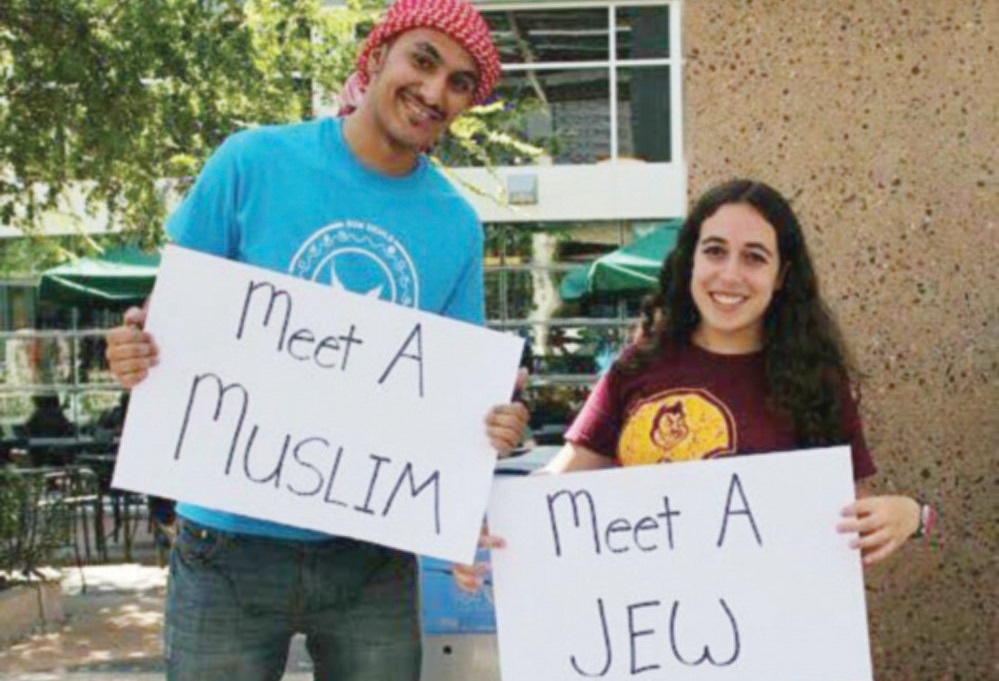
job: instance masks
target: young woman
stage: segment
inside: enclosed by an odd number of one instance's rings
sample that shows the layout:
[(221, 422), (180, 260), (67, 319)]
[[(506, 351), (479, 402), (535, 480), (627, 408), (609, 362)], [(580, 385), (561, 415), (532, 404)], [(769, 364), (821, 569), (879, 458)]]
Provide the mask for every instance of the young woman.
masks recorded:
[[(849, 443), (859, 500), (844, 509), (839, 531), (859, 533), (851, 545), (862, 550), (864, 563), (869, 566), (888, 557), (931, 518), (917, 501), (903, 496), (866, 496), (861, 481), (875, 472), (864, 438), (851, 383), (851, 367), (839, 330), (820, 297), (817, 279), (800, 224), (786, 200), (774, 189), (760, 182), (737, 180), (711, 189), (698, 201), (682, 228), (676, 247), (663, 264), (657, 293), (645, 303), (638, 337), (598, 383), (566, 437), (567, 445), (540, 473), (553, 473), (711, 458)], [(456, 566), (455, 577), (462, 588), (477, 589), (485, 566)], [(486, 536), (482, 544), (502, 547), (502, 539)]]

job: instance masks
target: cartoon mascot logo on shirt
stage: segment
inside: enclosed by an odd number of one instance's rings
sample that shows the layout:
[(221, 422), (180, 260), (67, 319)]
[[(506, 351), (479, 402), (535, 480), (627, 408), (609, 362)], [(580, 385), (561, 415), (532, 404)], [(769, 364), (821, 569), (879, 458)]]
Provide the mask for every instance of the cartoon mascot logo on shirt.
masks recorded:
[(737, 444), (733, 418), (729, 410), (709, 392), (695, 389), (676, 389), (654, 395), (638, 404), (627, 416), (618, 447), (618, 457), (624, 466), (695, 460), (718, 457), (735, 452)]
[(290, 274), (314, 281), (328, 284), (335, 288), (373, 297), (409, 307), (416, 307), (419, 302), (419, 282), (411, 256), (396, 238), (381, 228), (366, 222), (347, 220), (332, 223), (318, 230), (306, 241), (293, 258), (289, 270)]

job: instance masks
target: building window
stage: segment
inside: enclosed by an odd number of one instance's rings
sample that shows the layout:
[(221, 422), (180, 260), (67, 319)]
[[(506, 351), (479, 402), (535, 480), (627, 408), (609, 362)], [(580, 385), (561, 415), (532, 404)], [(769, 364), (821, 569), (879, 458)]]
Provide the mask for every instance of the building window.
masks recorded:
[[(672, 243), (681, 223), (677, 220), (660, 221), (631, 221), (486, 224), (486, 312), (491, 328), (516, 333), (527, 341), (530, 354), (527, 359), (532, 375), (532, 426), (545, 442), (557, 443), (600, 374), (607, 369), (633, 334), (646, 285), (639, 282), (624, 290), (587, 290), (587, 276), (595, 259), (612, 257), (622, 246), (648, 242), (653, 233), (670, 233), (665, 243)], [(657, 265), (666, 251), (649, 254)]]
[(510, 165), (547, 164), (589, 164), (628, 157), (654, 163), (674, 162), (674, 149), (679, 149), (678, 130), (673, 121), (680, 60), (677, 41), (671, 38), (676, 3), (605, 2), (573, 7), (534, 5), (485, 6), (482, 11), (501, 54), (504, 76), (497, 88), (497, 96), (505, 102), (516, 132), (543, 150), (542, 158), (518, 157), (510, 159)]
[(2, 282), (0, 286), (0, 332), (31, 328), (35, 325), (37, 289), (34, 282)]
[[(523, 336), (530, 346), (532, 427), (541, 442), (557, 444), (598, 377), (612, 362), (631, 337), (639, 317), (640, 302), (651, 287), (648, 281), (625, 290), (596, 290), (586, 280), (591, 263), (639, 242), (652, 232), (674, 235), (656, 244), (671, 244), (681, 225), (677, 208), (686, 198), (681, 186), (666, 187), (661, 180), (684, 176), (681, 139), (678, 2), (631, 0), (629, 1), (480, 4), (504, 63), (496, 98), (504, 104), (499, 124), (544, 151), (540, 158), (501, 154), (492, 160), (499, 166), (537, 166), (519, 172), (534, 173), (540, 186), (539, 218), (498, 212), (486, 205), (486, 312), (489, 326)], [(641, 167), (637, 176), (642, 186), (684, 196), (684, 200), (668, 202), (674, 209), (637, 210), (634, 201), (620, 207), (631, 214), (606, 209), (608, 196), (593, 205), (599, 218), (579, 206), (623, 176), (622, 172)], [(590, 166), (566, 185), (555, 173), (560, 166)], [(657, 266), (666, 251), (655, 251)]]

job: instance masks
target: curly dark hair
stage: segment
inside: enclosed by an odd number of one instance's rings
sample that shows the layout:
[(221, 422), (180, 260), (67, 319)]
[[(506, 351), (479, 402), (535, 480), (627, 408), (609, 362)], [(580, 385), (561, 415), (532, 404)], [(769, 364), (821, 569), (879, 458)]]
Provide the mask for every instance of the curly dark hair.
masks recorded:
[(764, 349), (768, 393), (772, 408), (790, 417), (801, 446), (816, 446), (844, 442), (841, 399), (849, 382), (855, 375), (838, 325), (820, 297), (818, 282), (800, 224), (789, 204), (775, 189), (761, 182), (739, 179), (711, 188), (697, 202), (681, 229), (675, 249), (665, 260), (659, 276), (658, 291), (643, 302), (641, 329), (633, 346), (616, 367), (624, 373), (635, 373), (669, 350), (689, 344), (701, 318), (690, 291), (693, 264), (702, 224), (725, 204), (744, 204), (756, 210), (776, 231), (780, 266), (783, 271), (783, 284), (774, 294), (764, 318)]

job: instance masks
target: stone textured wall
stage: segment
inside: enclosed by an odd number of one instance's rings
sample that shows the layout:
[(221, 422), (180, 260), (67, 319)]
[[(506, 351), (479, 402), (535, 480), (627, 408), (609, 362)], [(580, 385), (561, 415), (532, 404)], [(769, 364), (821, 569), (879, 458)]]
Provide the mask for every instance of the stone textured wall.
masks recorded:
[(862, 407), (869, 443), (881, 470), (873, 484), (880, 490), (915, 491), (937, 501), (943, 510), (941, 549), (908, 546), (888, 565), (869, 571), (868, 591), (876, 674), (881, 680), (970, 680), (999, 678), (999, 572), (997, 565), (999, 525), (999, 200), (999, 0), (689, 0), (683, 3), (685, 142), (692, 197), (718, 181), (741, 175), (764, 179), (793, 199), (818, 267), (827, 301), (840, 319), (865, 378)]

